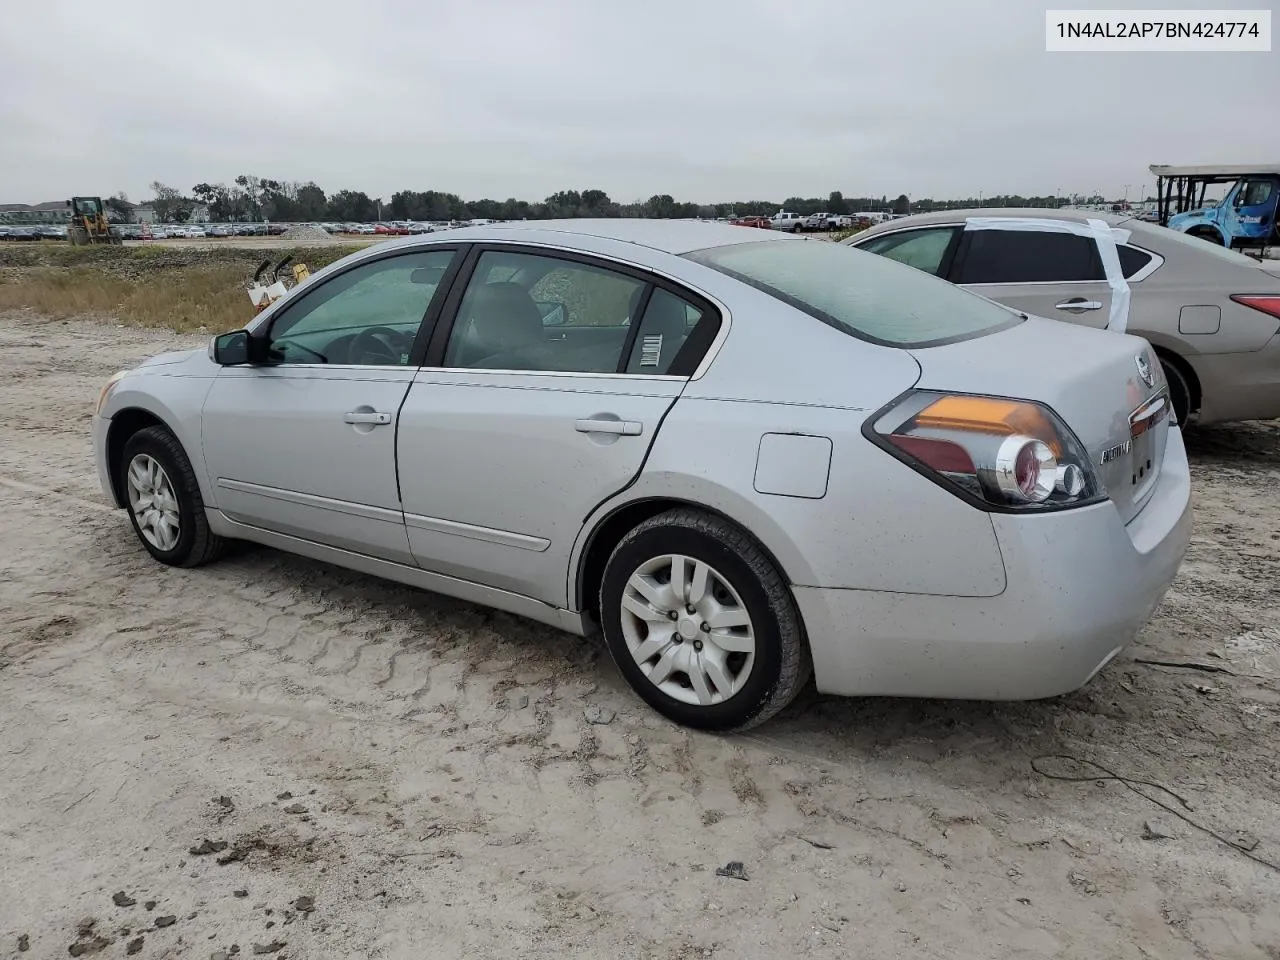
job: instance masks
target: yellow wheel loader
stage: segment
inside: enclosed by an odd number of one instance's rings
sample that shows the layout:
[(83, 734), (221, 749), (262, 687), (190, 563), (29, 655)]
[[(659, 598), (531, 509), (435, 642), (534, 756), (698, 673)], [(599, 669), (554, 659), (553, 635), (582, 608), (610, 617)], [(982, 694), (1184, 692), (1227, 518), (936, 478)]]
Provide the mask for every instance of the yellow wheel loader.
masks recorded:
[(67, 207), (71, 209), (67, 229), (67, 237), (72, 245), (105, 244), (120, 245), (123, 241), (117, 232), (113, 231), (106, 217), (104, 204), (100, 197), (75, 197), (67, 201)]

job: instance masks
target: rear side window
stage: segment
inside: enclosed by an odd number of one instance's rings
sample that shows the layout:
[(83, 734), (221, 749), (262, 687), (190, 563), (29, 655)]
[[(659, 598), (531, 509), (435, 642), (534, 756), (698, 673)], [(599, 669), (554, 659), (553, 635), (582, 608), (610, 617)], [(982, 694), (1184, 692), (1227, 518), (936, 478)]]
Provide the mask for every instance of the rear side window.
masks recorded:
[(924, 347), (973, 338), (1021, 323), (1020, 315), (914, 268), (845, 245), (809, 240), (775, 240), (728, 245), (686, 253), (685, 257), (748, 284), (852, 336), (889, 346)]
[(962, 260), (956, 282), (967, 284), (1008, 284), (1042, 282), (1099, 281), (1106, 278), (1095, 243), (1090, 237), (1055, 231), (1000, 230), (970, 230), (967, 252), (961, 254)]
[(673, 362), (704, 314), (700, 309), (662, 288), (655, 288), (643, 316), (624, 372), (636, 374), (666, 375), (670, 373)]
[(1151, 262), (1152, 256), (1146, 252), (1130, 246), (1120, 245), (1117, 250), (1123, 276), (1127, 279), (1131, 278)]

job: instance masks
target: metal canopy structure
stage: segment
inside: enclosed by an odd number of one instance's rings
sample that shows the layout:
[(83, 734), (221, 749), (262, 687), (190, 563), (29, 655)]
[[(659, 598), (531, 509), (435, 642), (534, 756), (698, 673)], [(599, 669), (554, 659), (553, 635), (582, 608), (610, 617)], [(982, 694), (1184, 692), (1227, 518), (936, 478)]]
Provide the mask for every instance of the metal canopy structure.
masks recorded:
[(1150, 165), (1149, 170), (1158, 177), (1179, 177), (1210, 178), (1216, 182), (1234, 181), (1242, 177), (1257, 174), (1280, 175), (1280, 162), (1272, 163), (1224, 165)]
[(1215, 165), (1210, 164), (1192, 165), (1150, 165), (1149, 169), (1156, 177), (1159, 223), (1165, 227), (1172, 216), (1204, 207), (1207, 185), (1235, 182), (1245, 177), (1257, 175), (1268, 176), (1280, 176), (1280, 163), (1261, 163), (1255, 164)]

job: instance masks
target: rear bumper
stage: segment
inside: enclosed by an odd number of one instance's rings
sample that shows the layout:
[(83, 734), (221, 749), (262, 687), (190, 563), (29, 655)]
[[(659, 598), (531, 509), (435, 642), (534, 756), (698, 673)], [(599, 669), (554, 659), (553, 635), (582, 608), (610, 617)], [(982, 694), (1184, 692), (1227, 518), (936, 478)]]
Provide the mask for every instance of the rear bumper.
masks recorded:
[(1141, 513), (1125, 526), (1111, 503), (1041, 516), (992, 515), (1007, 573), (1007, 589), (997, 597), (974, 598), (799, 587), (793, 589), (808, 631), (819, 691), (843, 695), (882, 695), (995, 700), (1021, 700), (1055, 696), (1081, 687), (1130, 642), (1166, 593), (1186, 552), (1191, 526), (1189, 470), (1180, 431), (1171, 428), (1159, 486)]
[(1280, 335), (1276, 335), (1259, 350), (1243, 353), (1217, 354), (1199, 354), (1187, 358), (1201, 383), (1203, 394), (1199, 422), (1206, 424), (1225, 421), (1280, 418)]

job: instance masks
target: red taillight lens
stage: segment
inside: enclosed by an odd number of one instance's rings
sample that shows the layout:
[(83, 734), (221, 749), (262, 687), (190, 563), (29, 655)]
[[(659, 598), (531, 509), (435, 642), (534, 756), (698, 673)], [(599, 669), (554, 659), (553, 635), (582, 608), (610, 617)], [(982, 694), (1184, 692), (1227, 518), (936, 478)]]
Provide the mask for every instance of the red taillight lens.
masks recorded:
[(1052, 411), (1038, 403), (1003, 398), (919, 391), (907, 395), (868, 424), (868, 435), (923, 473), (978, 505), (1032, 510), (1093, 503), (1105, 495), (1082, 445)]
[(963, 447), (951, 441), (908, 435), (893, 435), (888, 438), (891, 443), (924, 464), (941, 473), (977, 474), (971, 457)]
[(1280, 320), (1280, 296), (1270, 295), (1232, 295), (1231, 299), (1236, 302), (1268, 314)]

